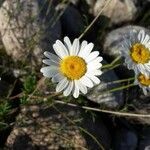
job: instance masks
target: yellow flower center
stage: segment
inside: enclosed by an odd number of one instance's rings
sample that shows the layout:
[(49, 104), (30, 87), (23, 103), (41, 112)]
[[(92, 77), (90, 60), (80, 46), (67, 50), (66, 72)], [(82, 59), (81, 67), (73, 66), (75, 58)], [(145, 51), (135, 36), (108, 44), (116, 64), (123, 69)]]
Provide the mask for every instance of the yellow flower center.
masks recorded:
[(72, 80), (80, 79), (86, 72), (87, 68), (87, 65), (83, 58), (82, 58), (78, 56), (69, 56), (67, 57), (62, 60), (61, 59), (60, 66), (60, 72), (69, 79)]
[(143, 44), (138, 43), (134, 44), (131, 48), (131, 52), (130, 55), (132, 59), (135, 63), (139, 63), (143, 64), (147, 63), (150, 59), (150, 53), (149, 49), (144, 46)]
[(142, 85), (146, 86), (150, 86), (150, 76), (148, 79), (145, 75), (141, 74), (138, 76), (138, 80)]

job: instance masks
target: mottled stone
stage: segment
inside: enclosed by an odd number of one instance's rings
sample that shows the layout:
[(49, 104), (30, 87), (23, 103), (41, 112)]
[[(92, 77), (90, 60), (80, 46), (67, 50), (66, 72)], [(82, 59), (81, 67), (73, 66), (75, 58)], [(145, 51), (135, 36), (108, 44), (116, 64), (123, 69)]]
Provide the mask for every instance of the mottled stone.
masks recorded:
[(93, 5), (94, 7), (94, 5), (96, 1), (97, 0), (85, 0), (88, 5), (92, 7)]
[[(85, 113), (83, 110), (68, 106), (64, 105), (58, 105), (58, 104), (53, 107), (49, 107), (42, 105), (32, 105), (21, 107), (21, 112), (17, 118), (16, 123), (13, 130), (7, 140), (6, 145), (6, 149), (24, 150), (29, 149), (40, 149), (47, 150), (70, 149), (79, 150), (91, 148), (89, 149), (101, 149), (95, 141), (87, 132), (94, 136), (104, 147), (106, 149), (110, 149), (111, 138), (107, 129), (100, 118), (97, 118), (94, 123), (90, 114)], [(38, 113), (38, 117), (34, 119), (33, 114), (34, 112)], [(37, 108), (39, 109), (34, 109)]]
[[(134, 100), (130, 98), (132, 101), (132, 105), (133, 105), (135, 109), (134, 113), (141, 114), (146, 114), (144, 115), (150, 114), (150, 93), (146, 96), (144, 95), (142, 89), (141, 91), (138, 91), (138, 95), (136, 91), (136, 97), (134, 97)], [(130, 121), (132, 121), (134, 123), (139, 123), (145, 125), (150, 125), (150, 118), (148, 117), (135, 117), (137, 118), (133, 118), (131, 119), (130, 117)], [(132, 93), (134, 94), (133, 91)]]
[[(103, 15), (109, 18), (111, 22), (111, 23), (118, 24), (125, 22), (127, 22), (133, 20), (136, 16), (137, 9), (133, 1), (134, 0), (111, 0), (107, 6), (102, 13), (102, 15)], [(97, 16), (99, 12), (104, 6), (106, 2), (106, 0), (97, 0), (95, 3), (94, 7), (93, 8), (93, 13), (96, 17)]]
[(55, 11), (53, 7), (51, 6), (50, 10), (48, 10), (48, 1), (47, 1), (44, 6), (44, 1), (36, 0), (31, 0), (33, 1), (27, 0), (5, 0), (5, 1), (0, 9), (0, 32), (2, 37), (2, 41), (5, 47), (6, 51), (8, 55), (12, 56), (13, 60), (16, 61), (18, 60), (24, 62), (24, 61), (29, 64), (38, 65), (42, 64), (41, 63), (42, 55), (43, 51), (48, 50), (52, 51), (52, 47), (51, 46), (54, 41), (59, 38), (60, 38), (61, 30), (60, 22), (59, 21), (52, 27), (52, 21)]

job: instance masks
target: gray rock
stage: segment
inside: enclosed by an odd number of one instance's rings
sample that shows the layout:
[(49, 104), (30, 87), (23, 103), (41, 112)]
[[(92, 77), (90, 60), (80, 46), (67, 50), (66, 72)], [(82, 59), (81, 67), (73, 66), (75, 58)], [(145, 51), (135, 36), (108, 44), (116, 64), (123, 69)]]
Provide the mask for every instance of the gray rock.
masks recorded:
[[(59, 5), (60, 3), (60, 5), (65, 3), (63, 2), (65, 1), (60, 0), (56, 0), (51, 2), (57, 7), (57, 5)], [(73, 5), (77, 5), (79, 2), (79, 0), (70, 0), (69, 2), (73, 4)]]
[[(103, 15), (109, 18), (111, 22), (111, 23), (118, 24), (125, 22), (127, 22), (133, 20), (134, 20), (135, 16), (136, 16), (137, 8), (136, 8), (134, 3), (133, 0), (112, 0), (107, 6), (102, 13), (102, 15)], [(105, 0), (97, 0), (93, 8), (93, 13), (96, 17), (99, 12), (104, 6), (106, 2)]]
[(88, 5), (92, 7), (93, 5), (94, 7), (94, 5), (96, 1), (97, 0), (85, 0)]
[(79, 0), (71, 0), (71, 3), (75, 5), (77, 5), (79, 2)]
[(93, 88), (89, 90), (88, 94), (86, 95), (88, 99), (101, 105), (102, 106), (107, 107), (105, 108), (110, 108), (112, 109), (117, 108), (123, 105), (124, 104), (123, 91), (110, 92), (107, 90), (110, 90), (114, 88), (119, 87), (122, 85), (120, 84), (115, 84), (111, 82), (114, 81), (119, 80), (119, 78), (118, 78), (113, 70), (109, 70), (111, 71), (104, 72), (100, 77), (101, 83)]
[(137, 146), (138, 140), (136, 133), (132, 131), (126, 129), (123, 129), (116, 131), (114, 139), (114, 150), (136, 150)]
[(138, 150), (150, 150), (150, 128), (148, 127), (144, 129), (143, 130), (140, 137), (141, 137), (139, 141), (139, 145)]
[[(150, 104), (149, 100), (150, 98), (150, 94), (146, 95), (148, 96), (143, 95), (143, 91), (142, 90), (140, 91), (136, 91), (136, 94), (134, 91), (134, 93), (132, 92), (133, 95), (136, 95), (136, 97), (134, 97), (134, 99), (129, 98), (132, 100), (132, 105), (133, 105), (135, 109), (134, 113), (141, 114), (146, 114), (144, 115), (150, 114)], [(137, 123), (145, 125), (150, 125), (150, 118), (148, 117), (137, 117), (135, 118), (130, 118), (130, 121), (137, 124)], [(131, 97), (130, 94), (129, 97)]]
[(45, 106), (40, 104), (41, 105), (32, 105), (21, 107), (21, 112), (17, 118), (16, 124), (13, 130), (7, 140), (6, 145), (7, 148), (18, 150), (23, 149), (21, 150), (32, 149), (42, 149), (46, 150), (69, 149), (80, 150), (87, 149), (100, 149), (100, 148), (93, 138), (88, 134), (82, 130), (79, 129), (83, 128), (86, 131), (91, 134), (103, 145), (105, 149), (110, 149), (110, 143), (111, 141), (109, 133), (107, 129), (100, 118), (97, 118), (95, 122), (93, 122), (92, 117), (88, 114), (83, 111), (83, 110), (64, 105), (57, 104), (52, 107)]
[(89, 11), (88, 9), (89, 13), (93, 14), (91, 13), (93, 13), (93, 9), (96, 2), (96, 0), (85, 0), (88, 6), (89, 6)]
[(72, 6), (71, 6), (67, 7), (67, 8), (62, 16), (62, 20), (61, 18), (62, 24), (62, 30), (64, 31), (65, 35), (67, 35), (73, 38), (76, 38), (77, 37), (83, 32), (84, 28), (84, 23), (81, 15), (78, 10), (74, 7)]
[(12, 57), (14, 61), (18, 61), (27, 62), (28, 64), (39, 65), (41, 64), (42, 55), (43, 51), (47, 50), (51, 50), (51, 46), (54, 41), (59, 38), (60, 38), (61, 30), (60, 24), (59, 20), (53, 27), (51, 27), (53, 18), (55, 12), (53, 6), (49, 10), (48, 7), (48, 1), (47, 1), (44, 6), (44, 1), (36, 0), (31, 0), (33, 1), (27, 0), (5, 0), (5, 1), (0, 9), (0, 31), (2, 38), (3, 43), (6, 49), (7, 54), (12, 56)]

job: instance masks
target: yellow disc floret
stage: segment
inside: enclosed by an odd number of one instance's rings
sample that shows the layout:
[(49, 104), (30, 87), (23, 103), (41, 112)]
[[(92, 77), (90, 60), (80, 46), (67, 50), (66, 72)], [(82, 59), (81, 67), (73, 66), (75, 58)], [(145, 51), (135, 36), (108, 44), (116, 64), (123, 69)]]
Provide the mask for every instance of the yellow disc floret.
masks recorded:
[(150, 59), (150, 53), (149, 49), (144, 46), (143, 44), (137, 43), (135, 44), (131, 47), (131, 51), (130, 55), (132, 59), (134, 62), (139, 64), (139, 63), (143, 64), (147, 63)]
[(78, 56), (67, 56), (69, 57), (65, 57), (62, 61), (61, 59), (60, 66), (60, 72), (69, 79), (71, 80), (75, 80), (79, 79), (85, 74), (87, 69), (87, 65), (83, 58), (82, 58)]
[(145, 75), (141, 74), (138, 76), (138, 80), (142, 85), (146, 86), (150, 86), (150, 76), (148, 79)]

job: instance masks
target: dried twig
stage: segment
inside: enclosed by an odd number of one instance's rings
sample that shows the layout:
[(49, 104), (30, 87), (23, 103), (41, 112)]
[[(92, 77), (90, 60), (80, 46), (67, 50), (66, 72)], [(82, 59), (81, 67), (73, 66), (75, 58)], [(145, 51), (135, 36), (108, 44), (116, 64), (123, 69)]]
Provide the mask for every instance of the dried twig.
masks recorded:
[(85, 30), (79, 37), (80, 40), (87, 32), (88, 30), (89, 32), (89, 30), (97, 20), (101, 14), (104, 10), (105, 8), (106, 10), (106, 8), (110, 2), (112, 0), (107, 0), (104, 6), (99, 12), (98, 14), (94, 19), (88, 26)]
[(118, 116), (129, 117), (137, 117), (146, 118), (150, 118), (150, 114), (138, 114), (134, 113), (122, 112), (116, 111), (108, 110), (97, 108), (90, 107), (86, 106), (79, 106), (75, 104), (71, 103), (67, 103), (59, 100), (55, 100), (54, 103), (62, 104), (74, 107), (83, 108), (81, 109), (96, 111), (97, 112), (101, 112), (114, 115)]

